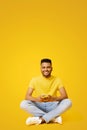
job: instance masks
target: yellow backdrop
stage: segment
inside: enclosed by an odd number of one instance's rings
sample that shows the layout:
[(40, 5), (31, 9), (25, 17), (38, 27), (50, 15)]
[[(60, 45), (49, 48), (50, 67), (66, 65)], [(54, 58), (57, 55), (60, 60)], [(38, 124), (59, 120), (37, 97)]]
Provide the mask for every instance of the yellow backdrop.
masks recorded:
[[(0, 3), (0, 130), (18, 130), (39, 129), (37, 130), (44, 129), (55, 129), (66, 130), (70, 129), (70, 130), (75, 128), (81, 130), (87, 128), (86, 121), (87, 123), (87, 100), (86, 102), (87, 94), (87, 83), (86, 79), (87, 69), (87, 4), (86, 0), (27, 0), (2, 0)], [(23, 100), (25, 96), (29, 82), (32, 77), (40, 74), (40, 69), (39, 67), (40, 59), (46, 57), (52, 59), (53, 63), (53, 74), (59, 76), (62, 80), (67, 90), (69, 96), (72, 100), (73, 104), (73, 107), (63, 115), (63, 125), (55, 124), (47, 124), (36, 126), (32, 126), (28, 127), (25, 125), (25, 121), (29, 114), (20, 109), (19, 105), (22, 99)]]

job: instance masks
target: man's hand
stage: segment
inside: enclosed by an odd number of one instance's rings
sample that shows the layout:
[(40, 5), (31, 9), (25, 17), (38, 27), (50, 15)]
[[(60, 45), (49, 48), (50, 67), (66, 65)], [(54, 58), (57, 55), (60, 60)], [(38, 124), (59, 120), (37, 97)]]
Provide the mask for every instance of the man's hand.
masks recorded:
[(42, 95), (36, 98), (35, 99), (36, 102), (48, 102), (49, 98), (49, 96), (47, 95)]
[(50, 95), (42, 95), (36, 98), (35, 99), (36, 102), (51, 102), (56, 101), (56, 97), (54, 97)]
[(48, 102), (49, 98), (49, 95), (41, 95), (40, 97), (43, 102)]
[(44, 102), (56, 101), (55, 98), (50, 95), (41, 95), (40, 97), (43, 103)]

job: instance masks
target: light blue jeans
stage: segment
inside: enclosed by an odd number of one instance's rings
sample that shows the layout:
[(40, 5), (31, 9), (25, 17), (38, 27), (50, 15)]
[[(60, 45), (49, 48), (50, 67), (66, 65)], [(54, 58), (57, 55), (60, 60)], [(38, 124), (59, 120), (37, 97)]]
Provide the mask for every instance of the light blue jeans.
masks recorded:
[(72, 106), (72, 103), (70, 99), (65, 99), (63, 100), (59, 102), (60, 101), (50, 102), (34, 102), (27, 100), (23, 100), (20, 105), (20, 107), (29, 113), (36, 117), (42, 117), (46, 122), (47, 124), (49, 122), (56, 117), (59, 116), (67, 110)]

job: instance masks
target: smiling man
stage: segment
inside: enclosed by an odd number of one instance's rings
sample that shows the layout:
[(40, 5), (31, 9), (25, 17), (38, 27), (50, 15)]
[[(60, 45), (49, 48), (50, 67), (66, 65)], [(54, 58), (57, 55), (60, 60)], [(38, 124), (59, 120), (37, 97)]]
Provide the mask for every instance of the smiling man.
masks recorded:
[(52, 65), (51, 60), (47, 59), (42, 59), (41, 62), (41, 71), (43, 76), (47, 78), (51, 76), (52, 69)]
[[(26, 125), (38, 124), (54, 122), (57, 123), (62, 124), (62, 119), (61, 114), (63, 113), (71, 107), (72, 103), (70, 99), (69, 99), (66, 91), (64, 87), (64, 86), (59, 78), (55, 76), (51, 75), (52, 69), (52, 63), (51, 59), (45, 58), (46, 59), (42, 59), (40, 63), (40, 67), (42, 75), (37, 77), (32, 78), (32, 80), (30, 81), (28, 89), (26, 95), (25, 100), (22, 101), (20, 105), (21, 108), (25, 110), (29, 113), (33, 115), (33, 117), (28, 117), (26, 121)], [(57, 94), (59, 90), (60, 96), (57, 95)], [(35, 93), (35, 95), (32, 94)]]

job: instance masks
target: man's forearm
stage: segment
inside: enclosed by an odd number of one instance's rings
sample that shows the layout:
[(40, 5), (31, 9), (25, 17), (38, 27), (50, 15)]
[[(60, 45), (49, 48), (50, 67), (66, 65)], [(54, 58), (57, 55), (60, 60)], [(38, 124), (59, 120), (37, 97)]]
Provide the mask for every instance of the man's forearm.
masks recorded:
[(64, 99), (68, 98), (68, 96), (57, 96), (59, 97), (54, 97), (55, 102), (56, 101), (60, 101)]
[(34, 97), (30, 96), (26, 96), (25, 99), (28, 100), (32, 101), (36, 101), (38, 100)]

